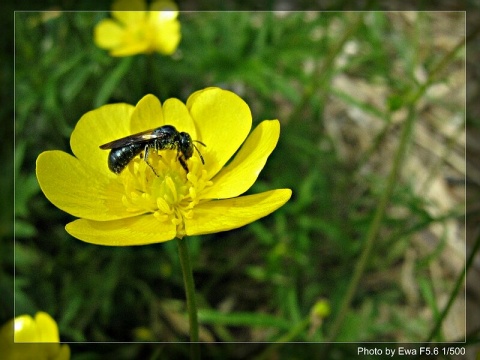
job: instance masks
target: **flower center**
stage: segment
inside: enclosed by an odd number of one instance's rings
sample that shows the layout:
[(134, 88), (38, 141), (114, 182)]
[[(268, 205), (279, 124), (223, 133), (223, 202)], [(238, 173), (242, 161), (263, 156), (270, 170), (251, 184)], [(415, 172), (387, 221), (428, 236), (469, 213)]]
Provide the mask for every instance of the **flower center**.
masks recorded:
[(188, 161), (189, 174), (188, 175), (178, 160), (176, 150), (163, 150), (158, 153), (152, 149), (148, 156), (148, 163), (142, 158), (138, 156), (131, 161), (119, 176), (124, 185), (125, 191), (122, 201), (129, 211), (135, 212), (140, 211), (153, 214), (161, 223), (171, 222), (177, 227), (177, 236), (181, 237), (185, 235), (184, 219), (191, 219), (194, 215), (194, 207), (202, 201), (202, 194), (204, 189), (213, 184), (207, 177), (207, 172), (197, 156), (192, 156)]

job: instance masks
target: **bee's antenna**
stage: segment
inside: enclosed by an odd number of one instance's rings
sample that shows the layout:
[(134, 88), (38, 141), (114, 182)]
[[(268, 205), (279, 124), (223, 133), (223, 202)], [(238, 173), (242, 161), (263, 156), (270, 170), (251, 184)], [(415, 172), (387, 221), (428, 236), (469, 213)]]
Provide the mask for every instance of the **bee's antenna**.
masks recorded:
[[(204, 163), (205, 165), (204, 159), (202, 155), (198, 149), (195, 145), (195, 144), (192, 143), (192, 144), (199, 155), (201, 159), (203, 165)], [(193, 142), (196, 142), (204, 146), (205, 147), (207, 146), (202, 142), (197, 140), (193, 140)]]
[(198, 140), (193, 140), (191, 141), (199, 143), (205, 147), (207, 147), (205, 146), (207, 145), (202, 142)]

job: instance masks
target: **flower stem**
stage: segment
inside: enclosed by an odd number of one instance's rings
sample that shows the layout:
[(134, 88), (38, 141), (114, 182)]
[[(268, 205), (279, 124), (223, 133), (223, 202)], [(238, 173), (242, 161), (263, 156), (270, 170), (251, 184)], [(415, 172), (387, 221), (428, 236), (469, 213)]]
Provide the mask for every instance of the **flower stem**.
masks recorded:
[(195, 296), (195, 290), (193, 276), (188, 249), (185, 239), (181, 239), (177, 238), (177, 242), (179, 251), (180, 262), (181, 264), (184, 281), (185, 290), (186, 294), (187, 306), (189, 315), (190, 337), (190, 342), (198, 342), (199, 338), (198, 333), (199, 335), (198, 323), (197, 310)]
[(346, 293), (343, 299), (338, 312), (331, 328), (328, 340), (329, 343), (324, 351), (327, 356), (330, 349), (330, 344), (334, 342), (340, 331), (355, 295), (360, 285), (360, 282), (372, 253), (376, 239), (377, 239), (384, 216), (395, 186), (398, 180), (402, 161), (405, 154), (415, 120), (415, 107), (411, 104), (401, 136), (400, 143), (394, 159), (392, 168), (388, 177), (385, 190), (380, 199), (373, 219), (367, 234), (365, 242), (359, 259), (356, 265)]

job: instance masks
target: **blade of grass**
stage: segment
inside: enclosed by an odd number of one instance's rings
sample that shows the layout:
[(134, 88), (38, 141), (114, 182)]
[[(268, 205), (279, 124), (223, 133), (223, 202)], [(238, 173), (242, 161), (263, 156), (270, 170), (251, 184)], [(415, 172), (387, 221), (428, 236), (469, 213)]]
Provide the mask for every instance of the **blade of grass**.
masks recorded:
[(273, 353), (277, 350), (284, 344), (295, 340), (295, 338), (303, 332), (307, 328), (310, 323), (310, 317), (308, 316), (301, 321), (299, 321), (296, 325), (292, 327), (290, 331), (278, 339), (277, 339), (275, 343), (270, 344), (260, 355), (255, 358), (255, 360), (259, 360), (275, 358)]
[(292, 119), (301, 117), (301, 113), (307, 105), (313, 95), (319, 93), (323, 95), (327, 94), (329, 87), (325, 86), (325, 84), (331, 75), (333, 73), (328, 69), (332, 69), (334, 61), (342, 50), (346, 42), (354, 36), (362, 23), (363, 15), (358, 13), (351, 22), (347, 30), (343, 36), (328, 53), (325, 61), (319, 63), (318, 67), (315, 69), (314, 74), (311, 78), (312, 79), (311, 83), (304, 87), (304, 88), (301, 100), (295, 108), (290, 117)]
[(415, 106), (417, 102), (425, 92), (430, 84), (432, 83), (443, 69), (465, 44), (465, 39), (461, 39), (452, 50), (443, 57), (437, 65), (433, 68), (427, 81), (415, 92), (411, 96), (405, 100), (404, 105), (408, 107), (409, 111), (402, 132), (399, 147), (396, 153), (393, 166), (387, 181), (387, 186), (381, 198), (366, 238), (365, 245), (360, 256), (360, 258), (355, 267), (354, 274), (350, 282), (346, 293), (332, 325), (328, 339), (328, 343), (324, 350), (324, 357), (327, 359), (332, 343), (338, 336), (351, 303), (360, 283), (360, 281), (369, 259), (383, 219), (385, 214), (386, 209), (394, 189), (405, 152), (410, 139), (413, 126), (415, 119)]
[(465, 285), (465, 279), (466, 273), (470, 268), (476, 255), (480, 248), (480, 235), (479, 235), (470, 254), (466, 263), (465, 269), (458, 277), (454, 287), (452, 291), (448, 302), (438, 318), (437, 319), (435, 325), (432, 329), (428, 337), (426, 338), (425, 343), (430, 343), (438, 333), (445, 318), (449, 312), (451, 307), (456, 299), (461, 287)]
[(99, 107), (105, 104), (124, 76), (130, 68), (133, 61), (133, 57), (127, 57), (121, 59), (118, 63), (116, 67), (112, 70), (98, 90), (97, 95), (94, 100), (94, 107)]
[[(380, 200), (370, 227), (366, 237), (365, 244), (361, 254), (359, 260), (356, 264), (355, 269), (347, 290), (332, 326), (329, 334), (328, 341), (333, 342), (337, 338), (351, 303), (360, 283), (361, 278), (364, 272), (380, 229), (387, 207), (398, 179), (398, 176), (410, 137), (415, 119), (415, 109), (414, 105), (410, 105), (408, 114), (401, 136), (399, 147), (395, 155), (394, 163), (388, 178), (386, 188)], [(326, 352), (330, 351), (327, 344)]]

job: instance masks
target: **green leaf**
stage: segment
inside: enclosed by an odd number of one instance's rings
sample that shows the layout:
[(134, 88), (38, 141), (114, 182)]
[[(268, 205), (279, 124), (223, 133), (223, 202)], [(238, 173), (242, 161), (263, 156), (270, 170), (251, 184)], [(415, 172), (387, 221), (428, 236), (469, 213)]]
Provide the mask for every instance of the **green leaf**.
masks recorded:
[(107, 76), (105, 80), (98, 90), (98, 92), (94, 99), (94, 107), (99, 107), (105, 104), (114, 92), (125, 75), (131, 67), (133, 61), (133, 57), (127, 57), (121, 59), (115, 68)]

